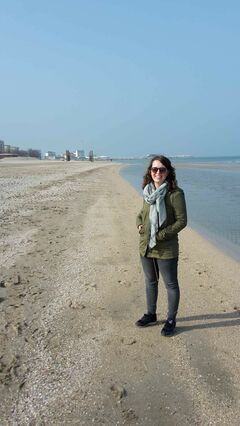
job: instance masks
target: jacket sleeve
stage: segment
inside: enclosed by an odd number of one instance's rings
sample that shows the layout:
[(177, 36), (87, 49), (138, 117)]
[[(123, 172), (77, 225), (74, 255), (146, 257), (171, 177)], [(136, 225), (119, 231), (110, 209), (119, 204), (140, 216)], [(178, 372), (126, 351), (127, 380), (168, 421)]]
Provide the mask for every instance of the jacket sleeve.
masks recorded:
[(178, 234), (187, 224), (187, 215), (185, 198), (184, 193), (182, 190), (181, 192), (177, 192), (174, 194), (173, 192), (172, 201), (172, 206), (174, 213), (175, 221), (173, 224), (169, 225), (162, 229), (160, 229), (156, 236), (157, 240), (167, 240), (171, 239), (174, 235)]
[(137, 228), (138, 226), (143, 224), (143, 217), (142, 219), (143, 211), (143, 207), (138, 214), (136, 218), (136, 224)]

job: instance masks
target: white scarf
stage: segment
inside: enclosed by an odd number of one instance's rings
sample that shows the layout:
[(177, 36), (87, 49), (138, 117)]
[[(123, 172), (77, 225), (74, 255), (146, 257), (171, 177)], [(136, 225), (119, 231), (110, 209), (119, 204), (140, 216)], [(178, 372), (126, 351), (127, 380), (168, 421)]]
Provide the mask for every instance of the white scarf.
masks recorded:
[(160, 187), (156, 189), (152, 182), (145, 186), (143, 190), (143, 195), (144, 199), (150, 206), (150, 210), (149, 215), (151, 231), (149, 245), (150, 248), (153, 248), (156, 244), (156, 234), (163, 223), (166, 219), (166, 208), (164, 199), (167, 192), (167, 182), (164, 182)]

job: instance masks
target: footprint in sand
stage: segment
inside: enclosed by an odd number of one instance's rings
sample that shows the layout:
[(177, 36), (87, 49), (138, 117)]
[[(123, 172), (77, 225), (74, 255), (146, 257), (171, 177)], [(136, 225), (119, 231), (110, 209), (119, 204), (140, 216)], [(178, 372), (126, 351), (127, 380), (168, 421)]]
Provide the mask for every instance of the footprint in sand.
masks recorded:
[(123, 398), (127, 396), (127, 392), (125, 388), (123, 386), (116, 384), (114, 384), (110, 386), (110, 389), (113, 395), (116, 399), (118, 401), (119, 401)]

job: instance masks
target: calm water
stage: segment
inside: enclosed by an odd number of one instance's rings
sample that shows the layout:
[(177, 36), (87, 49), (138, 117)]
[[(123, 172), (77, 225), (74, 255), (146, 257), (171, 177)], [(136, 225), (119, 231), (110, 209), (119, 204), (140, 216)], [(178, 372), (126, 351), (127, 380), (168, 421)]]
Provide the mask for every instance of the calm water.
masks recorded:
[[(194, 228), (220, 248), (236, 259), (240, 261), (240, 157), (212, 157), (210, 158), (182, 158), (172, 159), (172, 163), (176, 166), (176, 173), (179, 186), (184, 190), (187, 203), (188, 213), (188, 222), (190, 226)], [(142, 178), (148, 164), (148, 160), (132, 160), (132, 164), (127, 166), (122, 169), (121, 174), (127, 180), (142, 194), (141, 186)], [(201, 164), (200, 169), (196, 164)]]

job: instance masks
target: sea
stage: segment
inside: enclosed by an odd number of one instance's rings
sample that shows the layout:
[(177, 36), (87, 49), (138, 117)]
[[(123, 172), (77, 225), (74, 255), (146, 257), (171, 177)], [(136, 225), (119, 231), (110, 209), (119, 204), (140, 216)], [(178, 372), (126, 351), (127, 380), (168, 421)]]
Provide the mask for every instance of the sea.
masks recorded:
[[(188, 214), (188, 224), (205, 238), (209, 240), (222, 251), (236, 260), (240, 262), (240, 156), (233, 157), (169, 157), (176, 171), (178, 186), (182, 188), (185, 194)], [(142, 196), (142, 190), (141, 186), (144, 174), (149, 163), (149, 159), (138, 159), (136, 160), (123, 160), (124, 167), (121, 170), (121, 174)]]

